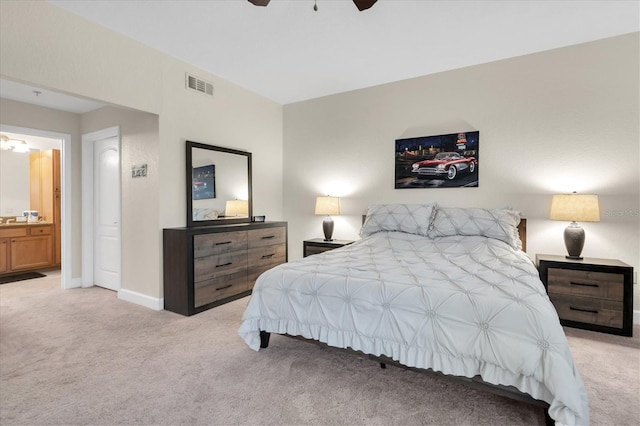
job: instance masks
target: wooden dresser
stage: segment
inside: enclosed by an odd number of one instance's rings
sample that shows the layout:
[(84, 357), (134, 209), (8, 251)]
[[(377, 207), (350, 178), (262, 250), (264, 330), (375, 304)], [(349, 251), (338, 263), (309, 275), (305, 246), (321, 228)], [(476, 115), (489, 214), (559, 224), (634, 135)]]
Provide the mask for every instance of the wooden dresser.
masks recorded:
[(558, 314), (562, 325), (627, 336), (632, 336), (633, 267), (618, 260), (585, 258), (581, 260), (570, 260), (562, 256), (536, 255), (540, 277)]
[(185, 228), (172, 228), (163, 230), (164, 285), (164, 309), (184, 315), (192, 315), (250, 294), (256, 279), (262, 272), (287, 261), (287, 222), (261, 222)]

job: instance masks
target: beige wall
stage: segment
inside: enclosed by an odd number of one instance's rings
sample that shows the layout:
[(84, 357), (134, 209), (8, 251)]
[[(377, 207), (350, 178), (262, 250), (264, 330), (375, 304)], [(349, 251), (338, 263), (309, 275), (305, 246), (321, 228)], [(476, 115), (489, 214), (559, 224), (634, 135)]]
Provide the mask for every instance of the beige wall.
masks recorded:
[[(290, 258), (300, 258), (303, 239), (321, 237), (321, 218), (313, 215), (315, 196), (329, 194), (343, 197), (343, 215), (336, 218), (335, 238), (357, 239), (362, 215), (371, 203), (434, 201), (446, 206), (517, 207), (528, 217), (528, 254), (533, 257), (538, 253), (561, 254), (565, 252), (562, 235), (567, 223), (548, 220), (551, 194), (575, 191), (600, 195), (602, 222), (582, 224), (586, 231), (585, 256), (621, 259), (638, 269), (640, 265), (639, 242), (639, 82), (639, 39), (638, 33), (413, 79), (284, 106), (284, 169), (285, 217), (289, 222)], [(479, 187), (443, 189), (394, 189), (394, 141), (400, 138), (448, 133), (472, 129), (480, 131)]]
[[(155, 235), (145, 226), (145, 238), (149, 238), (146, 248), (149, 257), (143, 257), (145, 272), (127, 267), (123, 268), (123, 288), (153, 298), (162, 299), (161, 228), (185, 225), (185, 140), (248, 150), (253, 153), (254, 211), (267, 216), (268, 220), (283, 220), (282, 155), (282, 106), (221, 79), (85, 20), (45, 2), (0, 2), (0, 73), (2, 77), (157, 115), (159, 132), (155, 150), (151, 148), (150, 139), (142, 142), (143, 152), (129, 151), (129, 160), (148, 159), (149, 165), (156, 164), (158, 176), (123, 186), (123, 196), (145, 193), (157, 202), (155, 210), (148, 212), (156, 226)], [(210, 97), (184, 89), (185, 71), (214, 83), (214, 96)], [(123, 198), (123, 226), (137, 224), (139, 199)], [(128, 235), (123, 240), (122, 255), (140, 250), (139, 240)], [(74, 185), (80, 183), (79, 154), (73, 158), (78, 163), (74, 173)], [(74, 254), (75, 264), (80, 262), (80, 254)], [(79, 129), (74, 133), (79, 145)], [(146, 273), (148, 277), (140, 281), (140, 275)], [(74, 267), (74, 277), (80, 276)], [(4, 110), (0, 121), (4, 122)]]
[[(161, 277), (157, 264), (160, 252), (148, 248), (156, 248), (162, 245), (158, 214), (159, 208), (159, 154), (158, 115), (114, 107), (106, 107), (82, 115), (81, 125), (83, 134), (92, 132), (119, 125), (120, 137), (121, 175), (122, 218), (121, 229), (122, 242), (121, 263), (123, 281), (122, 288), (146, 295), (156, 294)], [(131, 166), (147, 164), (147, 177), (132, 179)]]

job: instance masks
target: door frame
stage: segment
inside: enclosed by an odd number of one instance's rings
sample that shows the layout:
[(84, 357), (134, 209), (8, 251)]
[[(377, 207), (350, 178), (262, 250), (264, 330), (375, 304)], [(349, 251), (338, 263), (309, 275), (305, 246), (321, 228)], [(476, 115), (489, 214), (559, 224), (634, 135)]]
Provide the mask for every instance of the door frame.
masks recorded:
[(73, 264), (73, 260), (71, 247), (72, 235), (72, 220), (71, 216), (72, 208), (72, 155), (71, 134), (0, 124), (0, 130), (11, 133), (17, 133), (32, 136), (44, 137), (61, 140), (61, 184), (62, 188), (61, 201), (61, 288), (67, 289), (80, 287), (80, 282), (72, 278)]
[[(81, 287), (90, 287), (94, 285), (94, 210), (93, 206), (94, 192), (94, 142), (100, 140), (115, 137), (118, 139), (119, 153), (119, 166), (121, 166), (120, 127), (114, 126), (97, 131), (83, 134), (81, 138), (82, 154), (82, 251), (82, 272)], [(122, 220), (120, 220), (120, 244), (122, 236), (121, 232)], [(120, 277), (122, 277), (122, 271), (120, 271)], [(120, 282), (120, 290), (123, 284)], [(119, 266), (122, 267), (122, 261)]]

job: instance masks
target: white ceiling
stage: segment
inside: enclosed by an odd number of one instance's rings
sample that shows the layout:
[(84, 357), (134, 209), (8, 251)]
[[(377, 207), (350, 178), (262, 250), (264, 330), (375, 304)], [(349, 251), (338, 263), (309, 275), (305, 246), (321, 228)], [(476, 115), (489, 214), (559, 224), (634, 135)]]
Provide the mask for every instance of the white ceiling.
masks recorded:
[[(350, 0), (316, 0), (319, 11), (313, 12), (314, 0), (272, 0), (267, 7), (255, 7), (246, 0), (84, 1), (48, 0), (54, 4), (282, 104), (290, 103), (395, 81), (633, 32), (640, 31), (640, 1), (522, 0), (463, 1), (459, 0), (380, 0), (370, 9), (360, 13)], [(42, 89), (37, 87), (0, 79), (0, 97), (78, 113), (82, 113), (105, 106), (100, 103)]]
[(85, 1), (49, 0), (54, 4), (273, 100), (285, 104), (414, 77), (624, 34), (640, 30), (640, 3), (634, 0), (606, 1), (494, 0), (490, 1), (380, 0), (370, 9), (359, 12), (351, 0), (317, 0), (318, 12), (313, 11), (314, 0), (272, 0), (267, 7), (256, 7), (245, 0)]

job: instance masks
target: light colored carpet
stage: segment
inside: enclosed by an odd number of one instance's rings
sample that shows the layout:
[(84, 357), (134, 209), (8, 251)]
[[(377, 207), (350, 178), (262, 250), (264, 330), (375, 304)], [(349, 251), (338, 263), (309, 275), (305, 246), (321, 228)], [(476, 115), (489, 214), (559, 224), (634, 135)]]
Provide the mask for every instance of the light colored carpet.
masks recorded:
[[(247, 298), (189, 317), (151, 310), (118, 300), (114, 292), (98, 288), (61, 290), (59, 273), (43, 278), (0, 285), (0, 423), (4, 425), (182, 425), (186, 424), (231, 425), (356, 425), (467, 425), (514, 425), (545, 424), (542, 409), (469, 388), (449, 380), (392, 367), (384, 370), (368, 359), (280, 336), (272, 336), (269, 348), (256, 353), (248, 348), (236, 333)], [(590, 396), (592, 424), (629, 425), (638, 423), (640, 340), (566, 328), (575, 357)]]

